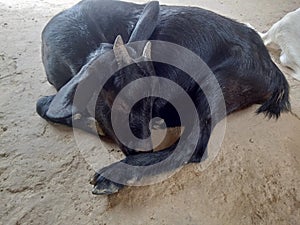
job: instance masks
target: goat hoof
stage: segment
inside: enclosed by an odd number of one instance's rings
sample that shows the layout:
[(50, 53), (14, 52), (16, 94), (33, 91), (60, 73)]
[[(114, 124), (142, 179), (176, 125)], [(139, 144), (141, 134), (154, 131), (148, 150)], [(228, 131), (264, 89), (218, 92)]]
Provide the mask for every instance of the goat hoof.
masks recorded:
[(116, 183), (107, 179), (100, 174), (96, 173), (90, 181), (90, 184), (94, 185), (94, 189), (92, 191), (93, 194), (98, 195), (108, 195), (116, 193), (124, 186), (121, 184)]

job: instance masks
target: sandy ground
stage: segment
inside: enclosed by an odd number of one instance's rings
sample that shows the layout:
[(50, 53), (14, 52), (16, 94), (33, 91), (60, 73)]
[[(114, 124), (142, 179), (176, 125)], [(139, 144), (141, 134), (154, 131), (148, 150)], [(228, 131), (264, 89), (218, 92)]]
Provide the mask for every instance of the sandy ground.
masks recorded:
[[(228, 117), (225, 137), (219, 154), (210, 166), (204, 171), (199, 170), (199, 165), (189, 165), (172, 177), (161, 183), (149, 186), (126, 188), (119, 193), (109, 197), (92, 195), (88, 179), (93, 173), (92, 167), (86, 162), (74, 140), (72, 129), (57, 125), (50, 124), (38, 117), (35, 111), (35, 102), (40, 96), (54, 93), (54, 89), (47, 83), (41, 60), (40, 47), (41, 43), (40, 34), (47, 21), (58, 12), (74, 4), (75, 0), (54, 1), (48, 0), (0, 0), (0, 153), (0, 224), (163, 224), (205, 224), (210, 225), (231, 224), (299, 224), (300, 218), (300, 163), (300, 82), (293, 80), (287, 69), (283, 69), (291, 85), (291, 97), (293, 113), (283, 115), (278, 121), (269, 121), (262, 116), (254, 116), (257, 105)], [(260, 31), (265, 30), (289, 11), (300, 7), (300, 0), (234, 0), (210, 0), (191, 0), (179, 1), (163, 0), (162, 3), (200, 6), (210, 9), (243, 22), (249, 22)], [(116, 160), (119, 156), (115, 152), (99, 149), (102, 155), (103, 166)], [(275, 60), (278, 60), (278, 51), (272, 51)]]

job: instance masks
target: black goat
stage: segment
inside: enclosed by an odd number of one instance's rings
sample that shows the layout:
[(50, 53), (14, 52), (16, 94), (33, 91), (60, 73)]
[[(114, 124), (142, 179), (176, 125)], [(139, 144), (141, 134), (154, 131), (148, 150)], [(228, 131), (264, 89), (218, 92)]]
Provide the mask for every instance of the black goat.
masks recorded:
[[(89, 125), (93, 117), (105, 133), (118, 143), (126, 158), (99, 171), (94, 177), (92, 182), (95, 186), (93, 194), (110, 194), (116, 192), (130, 181), (140, 181), (142, 175), (134, 172), (121, 175), (125, 181), (121, 184), (104, 177), (119, 172), (121, 162), (135, 166), (147, 166), (156, 164), (171, 156), (179, 141), (161, 151), (155, 152), (148, 146), (143, 147), (149, 151), (138, 151), (142, 146), (131, 148), (121, 142), (113, 128), (111, 115), (114, 99), (127, 84), (140, 78), (159, 77), (175, 81), (190, 97), (197, 108), (197, 115), (191, 113), (189, 123), (192, 128), (195, 121), (200, 128), (196, 146), (190, 146), (188, 137), (193, 129), (186, 129), (183, 133), (185, 151), (189, 156), (184, 162), (200, 162), (207, 146), (213, 127), (212, 114), (216, 113), (209, 101), (216, 105), (224, 98), (226, 107), (226, 115), (254, 104), (263, 104), (256, 113), (264, 113), (269, 117), (279, 118), (281, 112), (289, 110), (289, 86), (284, 76), (271, 59), (259, 35), (253, 30), (245, 25), (203, 9), (194, 7), (172, 6), (159, 6), (158, 2), (151, 2), (146, 5), (107, 0), (85, 0), (55, 16), (47, 25), (42, 33), (43, 49), (43, 61), (49, 82), (58, 90), (57, 95), (44, 97), (37, 102), (37, 113), (47, 120), (81, 128), (92, 132)], [(153, 117), (163, 118), (167, 127), (190, 127), (181, 121), (173, 105), (163, 98), (153, 96), (144, 98), (131, 107), (129, 103), (130, 99), (123, 98), (116, 107), (118, 124), (129, 122), (132, 133), (139, 139), (146, 139), (150, 136), (149, 123)], [(200, 72), (195, 80), (179, 68), (160, 62), (151, 62), (151, 52), (156, 52), (160, 49), (153, 44), (155, 40), (168, 42), (190, 50), (204, 61), (215, 75), (224, 96), (219, 96), (217, 91), (214, 96), (207, 97), (200, 86), (206, 82), (207, 76)], [(94, 75), (103, 69), (107, 72), (116, 71), (104, 85), (100, 93), (96, 91), (103, 74)], [(79, 84), (84, 91), (80, 106), (75, 104), (73, 99)], [(88, 103), (96, 92), (97, 96), (94, 115), (87, 108)], [(160, 83), (134, 85), (133, 89), (142, 89), (148, 85), (153, 89), (159, 88)], [(175, 51), (170, 57), (182, 60), (180, 53)], [(168, 96), (180, 103), (182, 95)], [(130, 43), (146, 40), (136, 48)], [(129, 121), (124, 121), (125, 112), (130, 111)], [(152, 175), (160, 172), (153, 170)], [(129, 44), (126, 48), (123, 40)], [(218, 121), (225, 117), (219, 116)], [(199, 120), (195, 120), (196, 115)]]

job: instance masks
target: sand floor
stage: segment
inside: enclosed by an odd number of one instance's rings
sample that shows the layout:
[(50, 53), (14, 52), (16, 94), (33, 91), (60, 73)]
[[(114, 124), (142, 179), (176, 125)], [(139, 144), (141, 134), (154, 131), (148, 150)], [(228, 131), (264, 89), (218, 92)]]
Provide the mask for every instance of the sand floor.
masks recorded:
[[(291, 99), (293, 113), (285, 114), (277, 121), (266, 119), (262, 116), (254, 115), (257, 105), (228, 117), (225, 137), (219, 154), (206, 170), (201, 171), (198, 165), (188, 165), (169, 179), (151, 186), (126, 188), (119, 193), (108, 197), (92, 195), (88, 179), (93, 173), (93, 169), (78, 149), (71, 129), (64, 126), (49, 124), (38, 116), (35, 111), (35, 104), (38, 97), (56, 92), (47, 82), (41, 59), (41, 31), (49, 19), (60, 11), (74, 4), (76, 0), (53, 1), (49, 0), (0, 0), (0, 170), (0, 224), (6, 225), (15, 224), (128, 224), (194, 224), (216, 225), (225, 224), (231, 225), (240, 224), (300, 224), (300, 83), (291, 77), (288, 69), (283, 68), (291, 87)], [(300, 7), (300, 0), (234, 0), (184, 0), (180, 1), (162, 0), (161, 3), (187, 5), (194, 5), (207, 8), (243, 22), (249, 22), (260, 31), (266, 30), (276, 21), (288, 12)], [(118, 153), (104, 149), (98, 149), (102, 155), (103, 166), (117, 160)], [(278, 51), (272, 51), (274, 60), (278, 61)]]

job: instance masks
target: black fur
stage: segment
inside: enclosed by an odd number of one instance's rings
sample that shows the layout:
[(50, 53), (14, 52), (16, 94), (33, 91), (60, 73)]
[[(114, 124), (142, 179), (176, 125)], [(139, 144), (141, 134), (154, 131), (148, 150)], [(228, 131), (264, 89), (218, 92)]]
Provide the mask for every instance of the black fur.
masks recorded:
[[(48, 79), (68, 101), (61, 104), (62, 108), (72, 107), (71, 94), (76, 88), (80, 76), (89, 75), (89, 71), (95, 61), (99, 60), (106, 51), (111, 49), (117, 35), (121, 35), (126, 42), (137, 40), (159, 40), (171, 42), (187, 48), (199, 56), (209, 67), (217, 78), (223, 93), (228, 114), (254, 104), (262, 104), (256, 113), (263, 113), (269, 117), (279, 118), (281, 112), (290, 110), (289, 97), (289, 86), (283, 74), (272, 61), (259, 35), (252, 29), (240, 23), (200, 8), (177, 6), (158, 6), (157, 2), (147, 6), (117, 1), (105, 0), (85, 0), (54, 17), (47, 25), (42, 33), (43, 47), (43, 61)], [(159, 76), (167, 78), (176, 82), (187, 92), (196, 105), (200, 119), (201, 135), (198, 140), (196, 150), (186, 162), (199, 162), (203, 156), (212, 130), (211, 123), (211, 114), (207, 99), (197, 83), (182, 71), (169, 65), (158, 63), (143, 62), (134, 64), (117, 72), (104, 87), (97, 101), (95, 118), (102, 127), (105, 133), (116, 141), (126, 156), (123, 161), (129, 164), (143, 166), (154, 164), (169, 156), (178, 143), (160, 152), (140, 153), (123, 145), (116, 136), (112, 128), (110, 116), (112, 103), (115, 97), (124, 86), (137, 78), (151, 76)], [(150, 134), (148, 125), (151, 118), (158, 116), (165, 119), (167, 126), (172, 127), (181, 125), (178, 115), (169, 103), (159, 98), (146, 98), (133, 108), (130, 115), (130, 125), (134, 134), (140, 138), (147, 138)], [(103, 169), (96, 174), (92, 182), (95, 186), (94, 194), (109, 194), (117, 191), (124, 186), (117, 184), (104, 178), (101, 174), (114, 172), (117, 163)], [(69, 122), (71, 110), (66, 110), (61, 115), (49, 117), (46, 112), (51, 104), (48, 97), (37, 102), (37, 111), (43, 118), (72, 126)], [(120, 109), (120, 124), (122, 117), (122, 107), (126, 107), (126, 98)], [(189, 123), (193, 124), (195, 114), (191, 116)], [(185, 151), (191, 149), (187, 141)], [(128, 174), (128, 181), (135, 175)], [(180, 96), (173, 96), (176, 100), (180, 101)], [(184, 132), (189, 135), (190, 130)]]

